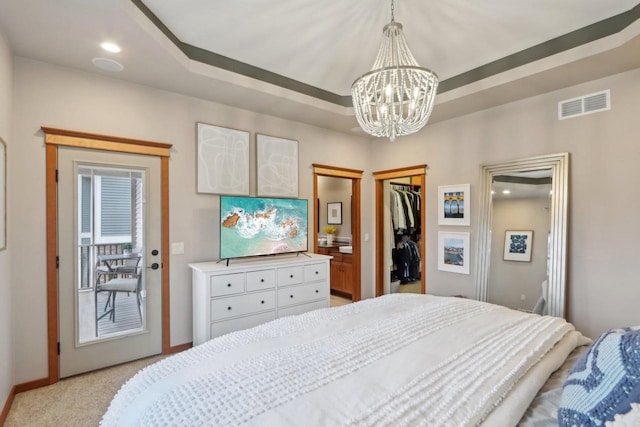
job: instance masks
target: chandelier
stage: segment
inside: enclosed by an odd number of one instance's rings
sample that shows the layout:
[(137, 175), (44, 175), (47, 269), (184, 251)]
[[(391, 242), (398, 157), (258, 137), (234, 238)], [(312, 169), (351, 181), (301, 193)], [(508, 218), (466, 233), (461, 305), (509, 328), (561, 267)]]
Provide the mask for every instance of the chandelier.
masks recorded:
[(394, 21), (394, 0), (391, 1), (391, 22), (383, 28), (383, 39), (375, 61), (371, 70), (357, 79), (352, 86), (352, 100), (357, 121), (364, 131), (376, 137), (386, 137), (393, 141), (396, 137), (415, 133), (425, 125), (432, 111), (439, 81), (437, 75), (428, 69), (420, 67), (410, 51), (402, 30), (402, 25)]

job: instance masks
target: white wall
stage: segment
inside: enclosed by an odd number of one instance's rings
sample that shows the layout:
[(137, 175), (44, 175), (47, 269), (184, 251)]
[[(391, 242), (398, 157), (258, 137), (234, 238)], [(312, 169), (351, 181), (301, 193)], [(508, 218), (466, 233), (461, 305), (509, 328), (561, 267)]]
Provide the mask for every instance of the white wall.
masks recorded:
[[(0, 411), (4, 404), (14, 383), (13, 381), (11, 343), (12, 336), (11, 331), (11, 264), (10, 260), (13, 240), (7, 235), (7, 249), (0, 252)], [(0, 32), (0, 135), (7, 145), (7, 155), (13, 155), (12, 144), (12, 66), (13, 62), (12, 53), (1, 31)], [(12, 228), (10, 223), (6, 225), (8, 234)], [(7, 216), (7, 222), (12, 220), (12, 216)], [(12, 169), (12, 165), (7, 162), (8, 169)], [(7, 202), (11, 201), (7, 196)], [(0, 227), (5, 226), (0, 223)]]
[[(21, 167), (10, 167), (9, 204), (11, 257), (12, 307), (13, 382), (18, 383), (47, 376), (46, 344), (44, 143), (39, 129), (41, 125), (173, 143), (170, 165), (170, 241), (185, 243), (185, 255), (171, 256), (171, 346), (191, 341), (191, 300), (189, 262), (215, 259), (218, 254), (215, 222), (219, 197), (195, 194), (195, 123), (199, 121), (299, 140), (300, 198), (312, 198), (312, 162), (364, 170), (362, 194), (363, 299), (373, 296), (373, 243), (374, 197), (372, 171), (426, 163), (430, 166), (426, 183), (427, 207), (427, 292), (445, 295), (475, 295), (475, 262), (472, 258), (470, 276), (438, 271), (436, 258), (437, 230), (471, 231), (472, 255), (476, 250), (477, 220), (480, 167), (482, 163), (567, 151), (571, 153), (569, 272), (569, 317), (583, 333), (594, 336), (610, 327), (640, 324), (635, 301), (640, 300), (635, 242), (640, 239), (640, 224), (633, 214), (640, 204), (632, 191), (640, 176), (636, 163), (640, 155), (640, 146), (635, 139), (640, 130), (636, 105), (640, 95), (640, 69), (428, 126), (416, 135), (400, 138), (394, 144), (384, 140), (369, 140), (120, 81), (18, 58), (14, 60), (14, 107), (16, 120), (11, 149), (12, 161)], [(471, 183), (471, 227), (438, 227), (436, 211), (437, 185)], [(558, 122), (557, 102), (611, 87), (613, 111)], [(616, 209), (623, 200), (627, 209)], [(368, 233), (373, 239), (363, 240)]]
[[(568, 318), (585, 334), (595, 336), (609, 328), (640, 324), (637, 303), (640, 299), (638, 242), (640, 238), (640, 224), (635, 213), (640, 209), (636, 188), (640, 178), (640, 169), (637, 163), (640, 158), (640, 123), (637, 105), (640, 94), (640, 68), (631, 71), (446, 121), (431, 124), (418, 134), (401, 138), (394, 143), (374, 141), (373, 171), (425, 163), (429, 166), (426, 185), (427, 205), (427, 292), (447, 295), (462, 294), (475, 296), (476, 270), (475, 259), (471, 259), (471, 275), (466, 275), (437, 271), (437, 230), (471, 231), (472, 255), (476, 255), (481, 164), (538, 155), (563, 152), (570, 152), (570, 183), (568, 263)], [(438, 227), (437, 222), (437, 191), (438, 185), (471, 183), (471, 227)], [(611, 88), (612, 110), (561, 121), (557, 119), (557, 102)]]
[[(313, 199), (313, 163), (317, 163), (361, 169), (370, 177), (370, 145), (366, 139), (280, 119), (176, 94), (20, 58), (15, 59), (15, 104), (16, 116), (14, 162), (24, 166), (13, 171), (12, 188), (21, 195), (12, 200), (11, 213), (16, 220), (15, 224), (12, 280), (16, 283), (13, 301), (14, 370), (17, 383), (44, 377), (47, 373), (46, 331), (45, 220), (45, 151), (40, 126), (45, 126), (164, 142), (173, 144), (170, 161), (170, 242), (185, 242), (185, 255), (171, 255), (171, 346), (191, 342), (191, 275), (187, 263), (218, 259), (217, 217), (219, 206), (219, 196), (196, 194), (195, 171), (196, 147), (196, 121), (250, 131), (253, 144), (255, 132), (299, 140), (299, 178), (300, 198)], [(372, 182), (363, 182), (363, 204), (368, 207), (372, 202)], [(364, 260), (372, 258), (371, 242), (362, 242)], [(372, 225), (369, 218), (363, 220), (363, 232), (371, 233)], [(363, 274), (363, 284), (372, 283), (371, 273), (367, 269)], [(344, 164), (341, 159), (356, 159)], [(364, 291), (363, 297), (371, 296), (371, 292)], [(310, 211), (310, 225), (315, 213)]]

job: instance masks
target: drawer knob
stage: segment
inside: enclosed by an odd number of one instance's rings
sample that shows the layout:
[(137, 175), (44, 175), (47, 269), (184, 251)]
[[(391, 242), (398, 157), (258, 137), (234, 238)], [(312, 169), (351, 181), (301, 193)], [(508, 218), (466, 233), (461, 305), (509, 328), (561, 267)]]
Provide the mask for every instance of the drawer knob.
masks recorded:
[(263, 283), (264, 281), (264, 279), (261, 279), (260, 282)]
[(233, 284), (229, 283), (228, 282), (227, 287), (231, 287), (232, 285)]
[(290, 298), (293, 298), (294, 296), (295, 295), (290, 295)]
[(320, 272), (316, 271), (315, 274), (318, 275), (319, 273)]
[(315, 290), (316, 293), (319, 293), (319, 290)]
[(229, 305), (228, 310), (231, 310), (233, 308), (230, 306)]
[(292, 274), (291, 273), (290, 278), (293, 278), (295, 276)]
[(262, 299), (261, 304), (264, 304), (266, 302), (263, 300)]

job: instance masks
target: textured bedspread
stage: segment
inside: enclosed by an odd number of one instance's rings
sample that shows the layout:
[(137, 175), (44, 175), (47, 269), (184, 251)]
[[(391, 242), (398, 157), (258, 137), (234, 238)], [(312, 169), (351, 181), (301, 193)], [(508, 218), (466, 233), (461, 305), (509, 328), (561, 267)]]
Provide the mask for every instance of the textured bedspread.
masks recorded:
[[(298, 316), (279, 319), (252, 329), (227, 335), (161, 361), (144, 369), (125, 384), (115, 397), (101, 422), (102, 426), (216, 425), (224, 426), (251, 425), (262, 426), (303, 425), (309, 426), (436, 425), (464, 426), (480, 424), (523, 376), (546, 354), (574, 328), (562, 319), (527, 314), (472, 300), (419, 295), (395, 294), (335, 308), (314, 311)], [(513, 411), (515, 419), (505, 420), (503, 425), (515, 425), (528, 404)]]

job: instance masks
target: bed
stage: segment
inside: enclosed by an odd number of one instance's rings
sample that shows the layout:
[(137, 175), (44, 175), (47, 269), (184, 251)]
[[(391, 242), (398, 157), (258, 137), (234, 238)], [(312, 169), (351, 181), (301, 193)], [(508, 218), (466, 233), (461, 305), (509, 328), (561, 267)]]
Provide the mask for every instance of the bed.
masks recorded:
[(216, 425), (225, 426), (358, 426), (381, 425), (503, 426), (516, 425), (521, 420), (535, 426), (537, 414), (530, 412), (523, 416), (544, 384), (574, 350), (590, 342), (563, 319), (520, 312), (495, 305), (462, 298), (409, 294), (393, 294), (339, 307), (318, 310), (273, 321), (254, 328), (225, 335), (160, 361), (142, 370), (126, 383), (115, 396), (101, 422), (102, 426)]

